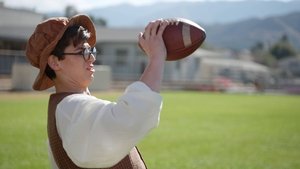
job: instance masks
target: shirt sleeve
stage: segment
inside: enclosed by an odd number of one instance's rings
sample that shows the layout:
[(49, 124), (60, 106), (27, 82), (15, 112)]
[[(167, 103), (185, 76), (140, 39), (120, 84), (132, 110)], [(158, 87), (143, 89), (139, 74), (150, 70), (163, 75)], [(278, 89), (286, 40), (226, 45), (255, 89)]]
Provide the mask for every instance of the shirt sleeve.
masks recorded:
[(149, 131), (157, 126), (159, 122), (159, 118), (162, 105), (162, 98), (158, 93), (154, 92), (145, 84), (141, 82), (135, 82), (128, 86), (122, 96), (115, 102), (110, 102), (98, 99), (94, 97), (81, 94), (77, 94), (65, 97), (57, 107), (56, 115), (58, 131), (63, 141), (63, 146), (67, 153), (74, 163), (80, 167), (100, 167), (104, 168), (113, 166), (126, 156), (130, 151)]

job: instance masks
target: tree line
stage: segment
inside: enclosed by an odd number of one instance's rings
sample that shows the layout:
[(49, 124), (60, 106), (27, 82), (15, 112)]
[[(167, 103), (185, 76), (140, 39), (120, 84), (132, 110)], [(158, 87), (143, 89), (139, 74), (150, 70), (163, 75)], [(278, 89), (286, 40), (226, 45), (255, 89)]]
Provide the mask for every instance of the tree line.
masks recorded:
[(270, 46), (267, 45), (262, 42), (257, 42), (250, 50), (252, 54), (254, 57), (254, 61), (261, 64), (265, 65), (271, 68), (276, 68), (279, 61), (283, 60), (284, 59), (293, 57), (297, 57), (298, 53), (298, 52), (295, 48), (290, 42), (288, 36), (284, 34), (279, 40)]

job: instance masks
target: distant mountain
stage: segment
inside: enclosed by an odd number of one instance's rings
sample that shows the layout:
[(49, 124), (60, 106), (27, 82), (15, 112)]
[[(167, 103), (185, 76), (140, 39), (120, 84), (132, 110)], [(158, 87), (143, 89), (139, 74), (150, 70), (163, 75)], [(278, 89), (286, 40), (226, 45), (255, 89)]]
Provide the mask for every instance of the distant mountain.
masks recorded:
[[(213, 46), (235, 49), (240, 49), (252, 47), (256, 42), (263, 42), (267, 44), (271, 44), (278, 40), (283, 34), (287, 34), (290, 40), (296, 48), (300, 49), (300, 1), (296, 0), (285, 2), (274, 0), (255, 0), (233, 1), (220, 1), (180, 2), (166, 3), (159, 3), (143, 6), (137, 6), (125, 4), (101, 8), (96, 8), (86, 11), (81, 11), (89, 14), (95, 18), (101, 18), (106, 20), (108, 24), (107, 27), (143, 27), (150, 21), (154, 19), (160, 18), (183, 17), (194, 21), (200, 24), (207, 32), (207, 38), (205, 42)], [(60, 16), (63, 14), (51, 13), (47, 16)]]
[(182, 17), (187, 18), (204, 25), (219, 24), (239, 21), (251, 18), (264, 18), (276, 15), (281, 15), (293, 12), (300, 11), (300, 1), (296, 0), (285, 2), (273, 0), (266, 1), (258, 0), (230, 1), (224, 1), (220, 0), (220, 1), (177, 2), (159, 3), (143, 6), (136, 6), (127, 4), (123, 4), (114, 6), (92, 9), (84, 12), (88, 13), (96, 18), (100, 17), (106, 20), (109, 27), (130, 27), (143, 26), (153, 19), (175, 17)]
[(300, 12), (296, 12), (287, 15), (275, 17), (271, 17), (263, 19), (250, 19), (243, 21), (227, 24), (221, 24), (209, 26), (205, 27), (207, 34), (206, 44), (207, 43), (217, 47), (236, 49), (251, 48), (256, 42), (262, 42), (268, 45), (273, 44), (275, 41), (276, 43), (283, 34), (287, 35), (290, 41), (294, 47), (300, 50)]
[(271, 44), (278, 40), (283, 34), (287, 34), (294, 46), (300, 49), (300, 37), (299, 33), (300, 21), (300, 16), (298, 12), (300, 12), (300, 1), (296, 0), (285, 2), (274, 0), (263, 1), (261, 0), (227, 1), (219, 1), (181, 2), (165, 3), (167, 2), (143, 6), (137, 6), (125, 4), (102, 8), (96, 8), (85, 12), (97, 18), (102, 18), (106, 20), (108, 24), (108, 27), (144, 27), (149, 21), (160, 18), (183, 17), (195, 21), (207, 30), (207, 37), (206, 42), (213, 46), (237, 49), (249, 48), (258, 42), (263, 42), (267, 44)]

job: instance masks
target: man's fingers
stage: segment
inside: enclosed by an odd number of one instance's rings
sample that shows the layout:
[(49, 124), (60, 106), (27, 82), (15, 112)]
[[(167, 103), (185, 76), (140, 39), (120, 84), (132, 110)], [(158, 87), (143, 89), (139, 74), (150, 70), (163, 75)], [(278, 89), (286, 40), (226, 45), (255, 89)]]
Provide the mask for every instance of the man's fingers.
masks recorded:
[(156, 36), (159, 28), (160, 24), (162, 21), (161, 19), (157, 20), (152, 24), (151, 32), (151, 36)]
[(151, 38), (149, 37), (159, 35), (161, 36), (164, 30), (168, 23), (169, 22), (162, 20), (164, 19), (160, 19), (158, 20), (152, 21), (148, 23), (148, 24), (145, 28), (145, 30), (143, 36), (146, 39)]
[(144, 38), (147, 39), (151, 36), (151, 33), (154, 22), (152, 20), (151, 23), (150, 21), (146, 27), (145, 26)]
[(165, 20), (164, 19), (161, 23), (160, 21), (160, 26), (157, 32), (158, 37), (159, 36), (163, 36), (162, 35), (166, 27), (168, 26), (169, 22)]
[(139, 40), (146, 38), (144, 37), (144, 33), (140, 32), (138, 36)]

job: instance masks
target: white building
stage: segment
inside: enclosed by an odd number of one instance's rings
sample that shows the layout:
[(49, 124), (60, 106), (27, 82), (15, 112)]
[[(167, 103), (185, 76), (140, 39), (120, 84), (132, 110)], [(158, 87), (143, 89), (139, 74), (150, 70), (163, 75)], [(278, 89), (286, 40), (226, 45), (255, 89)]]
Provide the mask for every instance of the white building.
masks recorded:
[[(167, 62), (164, 75), (164, 82), (168, 83), (174, 86), (186, 87), (186, 85), (205, 85), (214, 87), (216, 80), (221, 77), (229, 80), (235, 83), (239, 83), (244, 84), (257, 82), (264, 83), (270, 73), (268, 68), (250, 61), (245, 61), (234, 59), (230, 56), (230, 53), (222, 52), (215, 52), (202, 49), (199, 49), (190, 56), (179, 61), (173, 61)], [(117, 80), (128, 81), (137, 80), (146, 66), (148, 60), (138, 45), (138, 33), (144, 31), (144, 28), (109, 28), (100, 26), (96, 26), (97, 32), (97, 42), (96, 46), (99, 52), (96, 63), (94, 64), (108, 65), (111, 69), (112, 80)], [(24, 50), (26, 45), (27, 40), (34, 30), (36, 25), (44, 19), (43, 15), (31, 11), (11, 9), (0, 6), (0, 74), (9, 74), (16, 59), (26, 61), (24, 52), (8, 52), (6, 50)]]
[(251, 86), (256, 87), (262, 87), (267, 85), (271, 79), (271, 73), (268, 67), (264, 66), (248, 60), (242, 60), (234, 58), (229, 52), (218, 52), (208, 51), (203, 49), (199, 49), (190, 56), (178, 63), (180, 65), (176, 72), (178, 75), (176, 78), (177, 80), (186, 81), (193, 85), (194, 84), (193, 88), (200, 88), (209, 86), (211, 90), (226, 90), (226, 88), (235, 87), (247, 87)]

